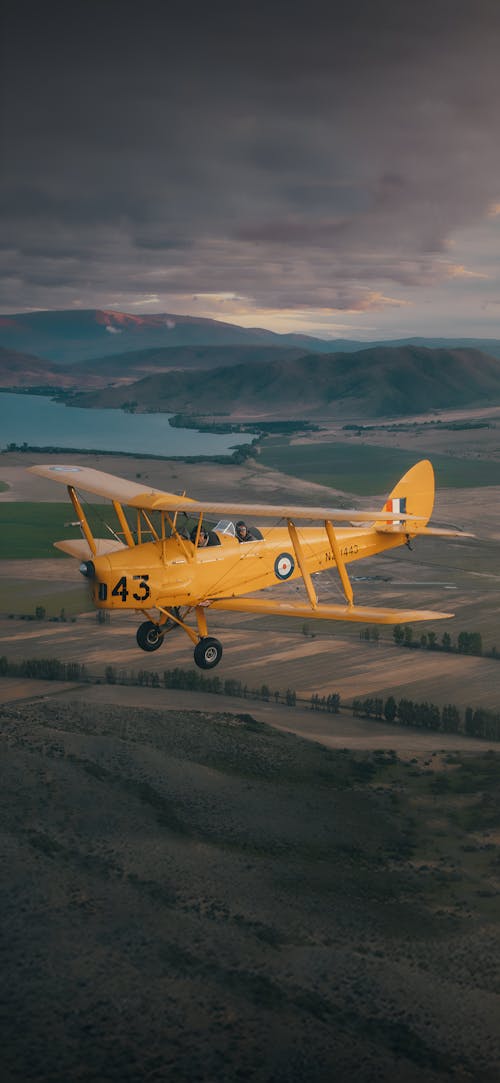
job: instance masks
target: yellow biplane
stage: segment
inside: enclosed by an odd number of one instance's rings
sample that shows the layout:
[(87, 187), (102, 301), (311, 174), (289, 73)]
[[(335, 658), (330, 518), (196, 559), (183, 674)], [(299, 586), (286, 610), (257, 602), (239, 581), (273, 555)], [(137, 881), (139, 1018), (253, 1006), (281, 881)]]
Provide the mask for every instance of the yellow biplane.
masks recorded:
[[(454, 615), (440, 612), (356, 606), (346, 565), (408, 543), (419, 536), (468, 537), (457, 530), (434, 529), (427, 526), (434, 504), (434, 472), (429, 460), (417, 462), (400, 480), (381, 509), (363, 510), (200, 501), (155, 489), (96, 470), (74, 465), (42, 465), (29, 468), (33, 473), (66, 485), (82, 532), (82, 538), (55, 542), (55, 547), (80, 560), (80, 572), (89, 580), (96, 609), (135, 610), (146, 618), (137, 630), (137, 645), (147, 652), (160, 648), (166, 634), (180, 627), (194, 644), (194, 661), (203, 669), (215, 668), (222, 656), (222, 643), (208, 634), (207, 615), (220, 610), (309, 618), (385, 624), (444, 618)], [(118, 524), (110, 538), (94, 537), (79, 496), (80, 490), (111, 500)], [(319, 604), (311, 574), (336, 567), (345, 598), (345, 604)], [(304, 600), (278, 600), (271, 592), (258, 599), (251, 594), (296, 579), (303, 579)], [(273, 525), (259, 529), (253, 525), (255, 519), (275, 520)], [(234, 520), (251, 517), (250, 531)], [(204, 517), (216, 523), (208, 532)], [(187, 517), (196, 525), (188, 534)], [(319, 525), (303, 526), (304, 521), (316, 521)], [(194, 610), (194, 628), (187, 620)]]

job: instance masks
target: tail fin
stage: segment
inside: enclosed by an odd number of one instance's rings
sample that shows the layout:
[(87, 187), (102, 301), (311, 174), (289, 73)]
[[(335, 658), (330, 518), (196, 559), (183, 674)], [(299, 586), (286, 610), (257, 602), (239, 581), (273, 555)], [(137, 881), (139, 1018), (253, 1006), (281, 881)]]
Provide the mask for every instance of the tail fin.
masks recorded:
[[(375, 529), (384, 532), (399, 533), (403, 530), (409, 532), (405, 526), (406, 515), (421, 517), (421, 521), (415, 531), (416, 524), (412, 524), (411, 533), (419, 532), (423, 529), (430, 518), (434, 504), (435, 484), (433, 467), (429, 460), (421, 460), (406, 472), (391, 492), (383, 508), (381, 518), (375, 524)], [(383, 511), (394, 513), (401, 512), (401, 522), (383, 520)]]

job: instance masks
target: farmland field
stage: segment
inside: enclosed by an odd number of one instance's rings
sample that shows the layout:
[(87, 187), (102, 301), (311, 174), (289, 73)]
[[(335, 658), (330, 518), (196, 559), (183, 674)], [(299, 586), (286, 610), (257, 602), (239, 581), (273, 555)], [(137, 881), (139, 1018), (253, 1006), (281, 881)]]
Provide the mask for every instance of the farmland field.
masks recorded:
[[(191, 642), (175, 630), (152, 657), (139, 650), (135, 637), (139, 615), (113, 613), (108, 624), (97, 624), (74, 560), (53, 558), (52, 540), (77, 533), (65, 490), (26, 473), (20, 456), (3, 459), (9, 491), (2, 494), (0, 654), (11, 662), (42, 658), (83, 665), (95, 684), (0, 677), (0, 699), (3, 776), (0, 797), (8, 860), (4, 882), (2, 975), (8, 999), (2, 1049), (9, 1081), (105, 1079), (136, 1083), (137, 1078), (191, 1080), (322, 1080), (496, 1081), (500, 1064), (498, 1035), (499, 875), (498, 756), (480, 739), (352, 717), (352, 697), (404, 697), (439, 704), (499, 709), (500, 660), (395, 646), (390, 627), (381, 628), (379, 641), (361, 640), (359, 626), (223, 613), (208, 614), (210, 629), (225, 645), (218, 676), (247, 686), (245, 698), (160, 687), (164, 669), (194, 672)], [(474, 531), (476, 538), (451, 541), (432, 539), (350, 567), (357, 603), (441, 609), (457, 613), (451, 620), (415, 626), (414, 633), (480, 631), (486, 648), (499, 645), (500, 571), (500, 487), (438, 489), (435, 521)], [(83, 462), (160, 487), (220, 499), (331, 501), (327, 488), (253, 463), (234, 468), (89, 458)], [(406, 466), (386, 450), (387, 478), (377, 459), (373, 487), (386, 492)], [(339, 715), (310, 710), (310, 697), (338, 692), (344, 705)], [(314, 579), (321, 601), (339, 601), (338, 575), (328, 572)], [(158, 687), (120, 684), (146, 670), (158, 673)], [(293, 688), (302, 702), (290, 708), (274, 699)], [(25, 620), (39, 604), (58, 620)], [(291, 583), (278, 588), (289, 598), (302, 588)], [(252, 698), (266, 686), (271, 698)], [(288, 449), (304, 459), (304, 445)]]
[[(2, 575), (0, 586), (0, 603), (1, 611), (9, 614), (34, 615), (37, 608), (42, 607), (47, 617), (58, 617), (63, 609), (68, 618), (84, 612), (89, 606), (88, 589), (79, 583), (75, 576), (71, 584), (64, 579), (58, 582), (47, 582), (47, 580), (11, 578), (5, 580)], [(62, 567), (58, 560), (57, 566)]]
[[(345, 492), (367, 496), (390, 491), (398, 480), (415, 462), (415, 453), (390, 446), (385, 447), (367, 443), (292, 443), (286, 438), (266, 442), (261, 452), (260, 460), (266, 466), (304, 480), (320, 483)], [(465, 488), (498, 485), (500, 481), (500, 467), (497, 463), (486, 460), (469, 460), (438, 454), (431, 457), (440, 486), (444, 488)]]
[[(76, 517), (69, 500), (64, 504), (58, 503), (4, 502), (0, 504), (0, 560), (16, 558), (21, 559), (37, 559), (45, 557), (63, 557), (61, 553), (53, 547), (53, 541), (65, 538), (81, 538), (79, 526), (71, 525)], [(94, 524), (97, 534), (102, 535), (102, 517), (109, 508), (101, 506), (87, 506), (86, 511), (90, 522)]]
[[(498, 708), (500, 701), (500, 663), (493, 660), (394, 647), (391, 627), (380, 628), (380, 643), (362, 643), (357, 626), (310, 621), (304, 635), (302, 621), (219, 613), (210, 617), (210, 632), (222, 638), (224, 655), (220, 671), (224, 678), (240, 679), (255, 687), (267, 682), (273, 690), (291, 687), (305, 697), (337, 691), (345, 697), (397, 693), (421, 700)], [(426, 539), (378, 558), (349, 565), (358, 604), (436, 609), (457, 614), (451, 620), (413, 626), (415, 638), (432, 630), (440, 639), (446, 631), (455, 642), (461, 630), (481, 633), (484, 651), (499, 650), (500, 571), (497, 552), (500, 539), (500, 487), (446, 488), (438, 485), (434, 523), (471, 531), (476, 537), (458, 540)], [(0, 457), (10, 489), (0, 500), (1, 589), (0, 614), (34, 615), (38, 605), (46, 609), (47, 616), (58, 617), (62, 608), (68, 617), (88, 612), (90, 604), (75, 561), (57, 556), (53, 539), (78, 535), (78, 528), (64, 526), (75, 518), (64, 488), (29, 474), (24, 467), (41, 457), (17, 454)], [(140, 618), (113, 615), (110, 627), (98, 629), (93, 616), (69, 625), (5, 624), (0, 652), (26, 658), (27, 649), (42, 657), (53, 645), (64, 659), (137, 668), (192, 667), (191, 648), (183, 634), (169, 638), (152, 661), (136, 648), (135, 630)], [(230, 467), (79, 456), (79, 461), (86, 464), (172, 491), (186, 487), (190, 495), (206, 494), (212, 499), (254, 499), (277, 503), (286, 498), (321, 503), (331, 500), (331, 490), (254, 463)], [(384, 493), (419, 453), (405, 451), (405, 462), (397, 461), (393, 448), (369, 448), (370, 464), (381, 452), (387, 475), (374, 472), (373, 489)], [(321, 602), (339, 602), (341, 595), (336, 572), (319, 575), (315, 580)], [(285, 452), (304, 459), (308, 455), (321, 459), (324, 443), (294, 444)], [(479, 430), (482, 441), (486, 435), (494, 452), (497, 430)], [(283, 584), (278, 591), (295, 597), (301, 586)], [(365, 450), (350, 446), (349, 453), (356, 451), (359, 470)], [(108, 511), (108, 505), (96, 507), (97, 524)], [(470, 461), (471, 468), (483, 470), (484, 462)], [(452, 433), (460, 452), (462, 433)], [(465, 461), (457, 459), (454, 464), (461, 469)], [(40, 503), (29, 502), (35, 493)]]

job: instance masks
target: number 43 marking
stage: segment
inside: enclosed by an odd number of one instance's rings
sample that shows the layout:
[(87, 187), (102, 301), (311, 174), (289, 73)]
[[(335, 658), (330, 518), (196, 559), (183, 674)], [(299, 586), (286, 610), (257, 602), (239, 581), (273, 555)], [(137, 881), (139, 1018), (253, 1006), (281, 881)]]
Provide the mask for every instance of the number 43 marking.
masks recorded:
[[(148, 583), (149, 578), (149, 574), (139, 574), (132, 577), (134, 581), (139, 579), (139, 588), (141, 593), (135, 592), (131, 595), (136, 601), (143, 602), (149, 598), (151, 593)], [(122, 576), (115, 585), (112, 591), (112, 596), (119, 597), (125, 603), (130, 592), (127, 586), (127, 576)]]

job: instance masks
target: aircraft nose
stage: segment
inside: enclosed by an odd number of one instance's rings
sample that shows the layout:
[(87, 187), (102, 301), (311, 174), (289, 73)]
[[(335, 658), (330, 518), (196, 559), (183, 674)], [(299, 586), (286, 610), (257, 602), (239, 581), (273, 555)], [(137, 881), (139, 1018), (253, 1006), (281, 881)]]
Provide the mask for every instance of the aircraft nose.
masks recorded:
[(91, 561), (85, 561), (80, 564), (79, 570), (82, 575), (87, 578), (95, 578), (95, 564)]

